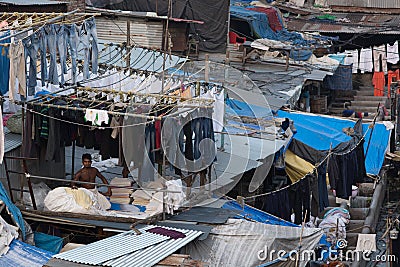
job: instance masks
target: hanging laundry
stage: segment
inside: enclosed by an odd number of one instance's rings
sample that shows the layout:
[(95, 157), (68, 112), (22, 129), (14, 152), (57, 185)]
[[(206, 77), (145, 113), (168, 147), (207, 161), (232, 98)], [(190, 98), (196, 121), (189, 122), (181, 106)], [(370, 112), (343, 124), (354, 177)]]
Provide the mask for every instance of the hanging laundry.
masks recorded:
[[(24, 47), (21, 40), (16, 43), (10, 43), (9, 55), (10, 61), (10, 66), (9, 89), (9, 99), (14, 101), (16, 90), (17, 84), (18, 84), (18, 93), (23, 96), (26, 96), (26, 79), (25, 58)], [(17, 82), (16, 79), (18, 79), (18, 83)]]
[(392, 96), (391, 95), (391, 84), (393, 83), (397, 83), (398, 80), (400, 80), (400, 72), (398, 68), (396, 71), (388, 71), (388, 97)]
[(359, 55), (358, 50), (346, 50), (345, 52), (347, 56), (345, 60), (345, 65), (348, 65), (353, 64), (352, 69), (352, 73), (357, 73), (359, 68)]
[[(9, 90), (9, 76), (10, 64), (10, 60), (8, 56), (9, 54), (9, 50), (8, 46), (0, 46), (0, 69), (2, 70), (0, 74), (0, 93), (3, 97)], [(10, 35), (10, 31), (0, 32), (0, 39), (2, 39), (5, 37)], [(0, 41), (0, 43), (9, 43), (11, 39), (6, 39), (2, 41)]]
[(109, 120), (108, 112), (105, 110), (90, 109), (86, 109), (85, 116), (85, 120), (88, 121), (92, 122), (92, 126), (93, 125), (101, 126), (102, 123), (108, 124)]
[(374, 72), (373, 78), (372, 82), (374, 87), (374, 96), (384, 96), (385, 78), (384, 72)]
[(218, 91), (218, 89), (216, 88), (212, 88), (214, 89), (210, 90), (204, 95), (203, 96), (210, 99), (214, 99), (213, 112), (212, 114), (213, 124), (214, 131), (218, 132), (222, 132), (224, 125), (224, 115), (225, 111), (224, 94), (224, 90)]
[[(3, 123), (1, 120), (0, 125), (0, 164), (2, 164), (4, 155), (4, 136)], [(0, 118), (2, 118), (2, 112), (0, 108)]]
[(362, 48), (360, 54), (359, 68), (361, 71), (361, 73), (370, 72), (372, 72), (373, 68), (372, 51), (372, 49), (370, 48)]
[(398, 41), (397, 41), (392, 45), (388, 44), (387, 47), (387, 62), (394, 64), (396, 64), (399, 60), (399, 56)]
[(382, 72), (387, 73), (387, 65), (386, 52), (385, 45), (380, 45), (382, 46), (375, 46), (373, 49), (374, 67), (375, 72)]

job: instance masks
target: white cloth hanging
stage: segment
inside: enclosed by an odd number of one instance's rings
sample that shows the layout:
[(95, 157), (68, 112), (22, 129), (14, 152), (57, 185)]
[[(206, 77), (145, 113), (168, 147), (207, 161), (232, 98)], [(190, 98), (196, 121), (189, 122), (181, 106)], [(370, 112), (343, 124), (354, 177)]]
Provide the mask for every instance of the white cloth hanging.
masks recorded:
[(396, 64), (399, 60), (399, 56), (398, 41), (396, 41), (393, 46), (389, 44), (387, 46), (387, 62), (394, 64)]
[(212, 88), (214, 89), (208, 91), (204, 96), (205, 98), (214, 99), (213, 108), (212, 118), (213, 122), (213, 130), (216, 132), (222, 132), (224, 125), (224, 115), (225, 111), (224, 98), (224, 89), (219, 92), (218, 92), (217, 88)]
[(347, 63), (347, 65), (353, 64), (352, 67), (352, 73), (357, 73), (357, 72), (359, 68), (359, 55), (358, 50), (347, 50), (345, 51), (346, 55), (345, 63)]
[(372, 49), (370, 48), (362, 48), (360, 54), (359, 68), (362, 74), (363, 73), (368, 72), (372, 72), (373, 68), (372, 51)]
[(375, 46), (373, 49), (374, 67), (375, 72), (384, 72), (386, 75), (387, 71), (387, 65), (386, 50), (385, 45), (380, 45), (382, 46)]
[(105, 110), (90, 109), (86, 109), (84, 120), (92, 122), (92, 126), (93, 125), (101, 126), (102, 123), (108, 124), (109, 120), (108, 112)]

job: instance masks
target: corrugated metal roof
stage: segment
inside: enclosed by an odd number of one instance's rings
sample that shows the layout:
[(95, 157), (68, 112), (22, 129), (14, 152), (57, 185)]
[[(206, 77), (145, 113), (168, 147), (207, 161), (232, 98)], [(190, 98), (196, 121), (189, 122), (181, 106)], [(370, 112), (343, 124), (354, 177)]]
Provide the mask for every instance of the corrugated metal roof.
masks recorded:
[(0, 257), (0, 266), (20, 266), (39, 267), (45, 265), (48, 260), (52, 257), (53, 253), (41, 249), (30, 245), (15, 239), (10, 245), (10, 248), (8, 252)]
[(21, 146), (22, 142), (22, 135), (20, 134), (15, 134), (10, 132), (7, 127), (4, 127), (4, 152), (6, 153), (11, 151)]
[(167, 240), (169, 237), (145, 231), (155, 226), (150, 226), (139, 230), (143, 234), (137, 235), (134, 230), (126, 232), (84, 246), (53, 256), (56, 258), (79, 263), (97, 265), (122, 256), (145, 248)]
[[(293, 18), (287, 22), (288, 29), (303, 32), (315, 32), (338, 33), (365, 33), (388, 34), (400, 34), (400, 30), (397, 29), (400, 21), (400, 15), (394, 15), (380, 14), (376, 15), (357, 13), (329, 13), (330, 15), (335, 16), (337, 21), (328, 22), (315, 20), (315, 15), (311, 15), (303, 17), (300, 19)], [(340, 22), (340, 20), (345, 18), (349, 21), (347, 22)]]
[[(145, 239), (140, 240), (140, 236), (149, 236), (149, 234), (160, 237), (166, 237), (163, 236), (146, 232), (146, 230), (160, 226), (147, 226), (139, 230), (143, 233), (140, 235), (131, 235), (132, 231), (124, 233), (81, 247), (54, 256), (53, 258), (56, 258), (75, 262), (95, 265), (119, 267), (141, 266), (142, 267), (154, 265), (201, 235), (201, 231), (163, 227), (164, 228), (178, 231), (185, 234), (185, 237), (176, 239), (171, 239), (167, 237), (161, 241), (155, 244), (151, 244)], [(127, 251), (127, 249), (140, 246), (140, 245), (144, 248), (131, 252), (125, 253), (117, 257), (113, 257), (115, 251)], [(64, 255), (69, 252), (69, 257), (59, 257), (64, 254)], [(82, 254), (84, 247), (87, 254), (89, 255)], [(90, 263), (83, 260), (90, 258)], [(108, 260), (104, 260), (105, 256), (109, 258)], [(119, 241), (116, 244), (116, 236)]]
[(327, 5), (332, 6), (342, 6), (357, 7), (378, 8), (400, 8), (400, 0), (361, 0), (363, 1), (357, 0), (327, 0)]
[(20, 5), (53, 5), (62, 4), (66, 4), (69, 3), (65, 1), (61, 1), (43, 0), (37, 0), (33, 1), (27, 0), (1, 0), (0, 3), (1, 4)]
[[(162, 44), (163, 30), (163, 22), (159, 21), (146, 21), (143, 19), (132, 19), (130, 22), (130, 35), (131, 43), (135, 43), (147, 48), (157, 49), (161, 49)], [(115, 43), (120, 43), (127, 42), (127, 21), (123, 20), (108, 19), (101, 17), (96, 19), (96, 26), (98, 38), (103, 40)]]
[(182, 247), (189, 243), (198, 237), (203, 233), (199, 231), (178, 229), (172, 228), (167, 228), (179, 231), (185, 234), (187, 237), (177, 239), (173, 239), (165, 241), (161, 243), (133, 253), (128, 255), (123, 256), (117, 259), (109, 261), (104, 263), (104, 266), (121, 267), (137, 267), (135, 266), (148, 267), (153, 266)]

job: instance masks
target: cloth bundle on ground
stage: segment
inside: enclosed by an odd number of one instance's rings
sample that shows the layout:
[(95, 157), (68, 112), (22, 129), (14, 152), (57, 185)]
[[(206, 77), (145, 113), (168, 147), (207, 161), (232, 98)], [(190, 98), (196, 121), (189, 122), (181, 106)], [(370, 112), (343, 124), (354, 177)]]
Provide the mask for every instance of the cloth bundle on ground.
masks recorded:
[(83, 188), (76, 189), (72, 189), (67, 187), (59, 187), (49, 192), (44, 201), (45, 207), (49, 210), (59, 212), (68, 212), (89, 214), (98, 215), (103, 215), (106, 210), (110, 209), (111, 205), (109, 201), (95, 189), (90, 190)]
[(345, 239), (346, 237), (346, 226), (349, 222), (350, 220), (350, 216), (349, 211), (343, 208), (334, 208), (325, 213), (323, 221), (319, 224), (319, 228), (323, 229), (327, 237), (327, 240), (331, 242), (338, 239)]

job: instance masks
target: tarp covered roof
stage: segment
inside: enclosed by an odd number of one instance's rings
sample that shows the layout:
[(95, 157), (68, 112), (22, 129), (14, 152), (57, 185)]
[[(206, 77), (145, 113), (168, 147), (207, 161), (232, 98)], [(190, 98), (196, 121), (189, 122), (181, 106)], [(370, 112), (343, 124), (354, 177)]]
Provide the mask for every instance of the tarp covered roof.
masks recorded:
[[(342, 129), (355, 126), (355, 122), (350, 120), (331, 117), (331, 116), (318, 115), (306, 113), (293, 113), (282, 111), (278, 111), (278, 117), (284, 118), (286, 117), (294, 121), (297, 132), (294, 136), (295, 139), (317, 150), (329, 150), (331, 146), (335, 147), (343, 142), (349, 141), (351, 137), (344, 133)], [(369, 143), (369, 147), (365, 162), (366, 170), (368, 174), (377, 175), (381, 169), (389, 142), (391, 131), (393, 125), (389, 122), (379, 122), (376, 123), (373, 131), (370, 130), (365, 137), (364, 148), (365, 153)], [(365, 133), (371, 123), (363, 123), (363, 132)]]

